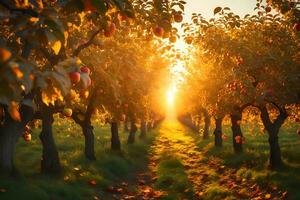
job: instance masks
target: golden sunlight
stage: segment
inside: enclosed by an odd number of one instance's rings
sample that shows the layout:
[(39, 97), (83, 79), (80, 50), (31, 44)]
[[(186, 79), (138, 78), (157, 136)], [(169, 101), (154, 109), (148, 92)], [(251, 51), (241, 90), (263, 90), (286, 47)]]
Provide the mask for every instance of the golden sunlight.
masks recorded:
[(173, 107), (175, 102), (175, 98), (177, 89), (175, 84), (173, 85), (167, 90), (166, 95), (166, 101), (168, 102), (166, 102), (168, 107)]
[(174, 98), (175, 94), (174, 90), (169, 90), (167, 93), (167, 103), (169, 106), (174, 104)]

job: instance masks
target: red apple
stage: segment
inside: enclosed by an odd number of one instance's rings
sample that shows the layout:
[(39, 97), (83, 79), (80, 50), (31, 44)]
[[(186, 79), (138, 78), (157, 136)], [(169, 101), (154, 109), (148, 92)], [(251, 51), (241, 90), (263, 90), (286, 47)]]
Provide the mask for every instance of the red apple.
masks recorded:
[(270, 8), (269, 6), (265, 8), (265, 10), (267, 13), (271, 12), (271, 6)]
[(31, 134), (29, 133), (25, 133), (23, 134), (23, 138), (26, 142), (30, 142), (31, 140)]
[(236, 143), (240, 143), (241, 141), (241, 136), (237, 136), (234, 138)]
[(163, 27), (157, 26), (153, 29), (153, 33), (158, 37), (162, 37), (164, 35), (164, 31)]
[(116, 29), (116, 26), (113, 22), (109, 24), (109, 27), (108, 25), (104, 31), (105, 38), (106, 37), (110, 37), (115, 33)]
[(178, 23), (181, 23), (183, 19), (183, 16), (179, 13), (178, 13), (174, 14), (173, 18), (174, 16), (174, 21)]
[(222, 135), (222, 139), (225, 141), (229, 140), (228, 139), (228, 136), (224, 135)]
[(78, 72), (71, 72), (70, 71), (69, 76), (71, 80), (71, 82), (75, 84), (80, 82), (80, 73)]
[(90, 74), (90, 69), (86, 66), (82, 67), (81, 66), (80, 70), (83, 74), (84, 73)]
[(298, 32), (300, 31), (300, 23), (295, 23), (293, 27), (294, 30)]
[(96, 180), (93, 179), (88, 182), (89, 184), (90, 185), (95, 186), (97, 184)]

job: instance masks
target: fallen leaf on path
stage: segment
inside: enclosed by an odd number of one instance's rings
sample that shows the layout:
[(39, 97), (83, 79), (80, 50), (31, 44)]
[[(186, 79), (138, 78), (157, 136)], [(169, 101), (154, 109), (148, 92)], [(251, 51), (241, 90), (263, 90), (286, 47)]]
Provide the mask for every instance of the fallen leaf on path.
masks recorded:
[(73, 170), (77, 172), (80, 171), (80, 168), (76, 167), (72, 169), (75, 169)]
[(285, 198), (287, 197), (288, 192), (286, 191), (282, 193), (282, 197)]
[(190, 191), (191, 190), (188, 188), (183, 191), (186, 193)]
[(64, 179), (62, 180), (67, 181), (71, 178), (68, 176), (64, 176)]
[(266, 194), (265, 197), (265, 199), (271, 199), (271, 194)]
[(106, 191), (112, 193), (114, 192), (114, 187), (112, 186), (110, 186), (106, 188)]
[(122, 188), (118, 188), (116, 191), (119, 193), (123, 193), (124, 191), (124, 189)]
[(88, 183), (93, 186), (95, 186), (97, 184), (96, 180), (92, 179), (91, 181), (90, 179)]
[(127, 196), (123, 197), (125, 200), (136, 199), (136, 197), (132, 195), (125, 195)]
[(154, 193), (153, 197), (155, 198), (159, 198), (165, 195), (166, 194), (162, 191), (161, 191), (157, 190), (159, 191), (154, 191)]
[(138, 181), (139, 185), (145, 185), (146, 181), (141, 179), (139, 180)]
[(151, 181), (155, 181), (159, 178), (156, 176), (155, 176), (151, 178)]
[(122, 182), (121, 185), (127, 187), (128, 185), (128, 183), (126, 182)]
[(3, 188), (0, 188), (0, 192), (3, 193), (7, 192), (7, 190)]

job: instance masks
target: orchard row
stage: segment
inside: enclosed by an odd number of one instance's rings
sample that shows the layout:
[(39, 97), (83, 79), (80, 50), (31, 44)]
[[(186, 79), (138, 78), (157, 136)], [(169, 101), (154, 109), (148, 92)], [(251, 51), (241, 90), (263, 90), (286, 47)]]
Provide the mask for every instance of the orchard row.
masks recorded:
[[(187, 71), (185, 77), (186, 81), (181, 88), (181, 95), (189, 98), (183, 99), (183, 105), (188, 105), (188, 114), (182, 110), (181, 121), (198, 130), (197, 124), (203, 117), (205, 126), (203, 130), (204, 138), (208, 137), (208, 130), (211, 119), (214, 119), (214, 127), (215, 146), (220, 147), (223, 140), (228, 138), (222, 132), (222, 122), (225, 117), (229, 117), (233, 136), (233, 147), (235, 153), (241, 153), (246, 139), (243, 135), (241, 127), (241, 122), (245, 117), (252, 118), (256, 116), (260, 117), (263, 128), (268, 134), (270, 149), (270, 167), (276, 168), (282, 165), (282, 160), (278, 138), (281, 126), (286, 122), (299, 122), (300, 116), (300, 54), (299, 3), (290, 3), (288, 11), (280, 13), (272, 9), (272, 6), (282, 9), (281, 5), (270, 2), (266, 6), (259, 1), (256, 6), (257, 14), (246, 15), (243, 19), (236, 15), (228, 8), (216, 7), (215, 12), (215, 18), (207, 21), (200, 15), (193, 14), (193, 24), (183, 24), (186, 38), (193, 39), (191, 50), (193, 57), (186, 59)], [(300, 128), (297, 133), (300, 134)]]
[[(111, 0), (105, 1), (79, 0), (55, 1), (17, 1), (5, 0), (0, 2), (0, 24), (1, 28), (0, 55), (0, 164), (3, 173), (14, 173), (13, 157), (18, 138), (22, 135), (27, 142), (31, 140), (31, 127), (34, 121), (38, 120), (42, 123), (40, 137), (43, 148), (41, 167), (43, 173), (57, 173), (61, 171), (59, 156), (53, 135), (52, 126), (56, 116), (72, 118), (81, 128), (85, 141), (84, 153), (87, 159), (92, 160), (97, 159), (94, 150), (93, 116), (98, 116), (111, 126), (111, 147), (115, 150), (121, 150), (118, 132), (118, 127), (121, 122), (131, 123), (128, 143), (134, 143), (134, 135), (137, 130), (137, 123), (141, 124), (142, 137), (146, 137), (146, 130), (162, 118), (163, 109), (160, 102), (163, 90), (160, 86), (167, 85), (166, 75), (169, 65), (173, 58), (171, 53), (164, 49), (177, 40), (177, 29), (173, 28), (171, 24), (182, 22), (185, 1), (174, 0), (170, 1), (154, 1), (150, 0), (142, 1)], [(170, 39), (164, 41), (161, 37)]]

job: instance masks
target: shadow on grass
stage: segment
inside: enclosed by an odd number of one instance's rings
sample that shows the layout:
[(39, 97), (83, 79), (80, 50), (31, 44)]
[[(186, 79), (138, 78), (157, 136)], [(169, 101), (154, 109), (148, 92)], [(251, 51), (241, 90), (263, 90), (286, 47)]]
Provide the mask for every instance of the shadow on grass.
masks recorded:
[(229, 127), (224, 127), (224, 133), (228, 136), (228, 140), (224, 141), (222, 149), (214, 147), (214, 143), (213, 134), (211, 134), (211, 138), (207, 140), (204, 140), (194, 133), (191, 133), (198, 143), (197, 144), (200, 151), (204, 152), (207, 160), (217, 158), (226, 166), (237, 170), (237, 174), (244, 178), (254, 180), (259, 184), (265, 186), (272, 184), (278, 185), (281, 190), (287, 190), (289, 199), (300, 199), (299, 182), (300, 184), (300, 139), (296, 132), (297, 128), (293, 125), (288, 127), (283, 127), (279, 135), (279, 140), (282, 154), (282, 158), (284, 162), (284, 166), (276, 171), (271, 171), (268, 169), (269, 153), (269, 147), (267, 134), (261, 135), (253, 135), (249, 133), (247, 127), (243, 127), (243, 132), (247, 142), (244, 146), (244, 152), (237, 155), (233, 153), (231, 132)]
[[(149, 132), (147, 140), (141, 140), (137, 139), (136, 144), (130, 145), (130, 148), (126, 143), (127, 133), (120, 131), (120, 137), (122, 145), (122, 152), (115, 152), (110, 149), (110, 127), (95, 126), (95, 150), (97, 160), (93, 162), (86, 159), (83, 154), (84, 146), (84, 139), (82, 135), (80, 127), (79, 127), (71, 121), (64, 122), (57, 120), (54, 126), (54, 136), (56, 141), (63, 170), (63, 175), (58, 177), (47, 176), (40, 173), (40, 160), (42, 153), (42, 148), (38, 136), (41, 130), (37, 129), (32, 132), (32, 140), (30, 143), (20, 140), (17, 146), (15, 158), (15, 162), (23, 177), (19, 180), (3, 177), (0, 178), (0, 189), (5, 192), (0, 192), (0, 200), (17, 199), (56, 199), (60, 200), (88, 199), (92, 199), (94, 195), (98, 195), (102, 191), (108, 186), (115, 183), (120, 183), (125, 180), (130, 181), (136, 179), (136, 173), (147, 169), (148, 161), (148, 149), (155, 137), (155, 132)], [(88, 183), (90, 180), (94, 180), (98, 183), (94, 187)]]
[(177, 158), (171, 155), (165, 153), (165, 154), (161, 155), (160, 160), (158, 165), (157, 174), (158, 178), (155, 185), (156, 188), (167, 192), (167, 195), (162, 198), (163, 199), (167, 200), (168, 199), (172, 200), (189, 199), (193, 199), (194, 194), (192, 185), (191, 184), (188, 179), (187, 175), (185, 172), (184, 167), (181, 161)]

